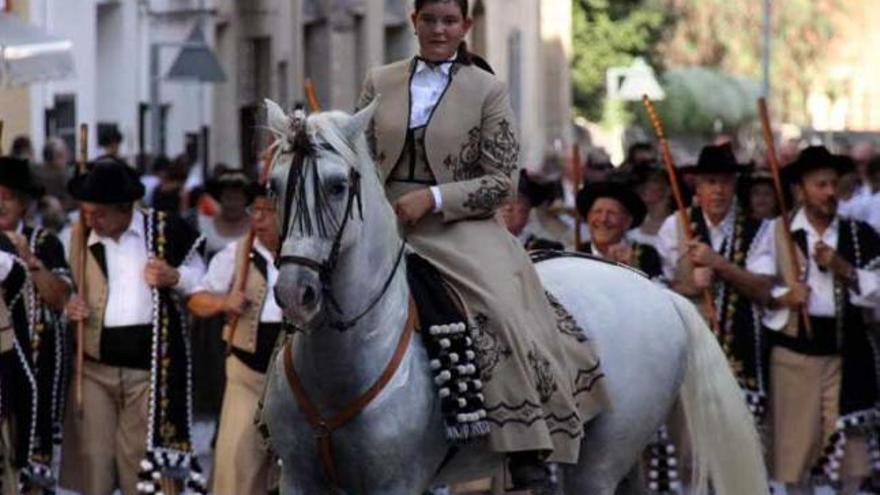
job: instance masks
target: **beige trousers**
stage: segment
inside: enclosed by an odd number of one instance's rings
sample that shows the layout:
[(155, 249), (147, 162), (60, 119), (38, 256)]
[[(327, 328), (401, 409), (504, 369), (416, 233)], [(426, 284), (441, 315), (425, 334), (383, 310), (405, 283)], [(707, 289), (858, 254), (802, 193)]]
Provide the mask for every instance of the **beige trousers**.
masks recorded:
[(227, 378), (220, 418), (220, 424), (216, 445), (212, 492), (216, 495), (235, 495), (242, 494), (263, 495), (268, 493), (277, 469), (265, 447), (260, 434), (255, 424), (255, 415), (265, 382), (265, 375), (252, 370), (233, 355), (226, 359), (226, 372)]
[[(839, 413), (839, 397), (841, 382), (841, 358), (837, 356), (810, 356), (777, 347), (771, 353), (771, 405), (773, 425), (773, 475), (777, 481), (792, 484), (804, 483), (811, 467), (816, 463), (829, 436), (834, 432)], [(840, 471), (842, 479), (861, 478), (869, 474), (867, 443), (863, 437), (848, 437)]]
[(124, 495), (136, 495), (140, 460), (144, 458), (146, 447), (150, 377), (149, 371), (109, 366), (85, 360), (83, 372), (83, 408), (82, 415), (77, 414), (71, 388), (71, 398), (65, 423), (60, 484), (64, 488), (88, 495), (110, 495), (116, 488), (120, 488)]

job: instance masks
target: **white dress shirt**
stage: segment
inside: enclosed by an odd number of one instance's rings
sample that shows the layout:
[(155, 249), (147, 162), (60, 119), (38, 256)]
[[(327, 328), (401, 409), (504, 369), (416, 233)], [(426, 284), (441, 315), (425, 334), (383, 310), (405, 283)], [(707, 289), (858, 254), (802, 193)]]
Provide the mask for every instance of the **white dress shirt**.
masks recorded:
[[(233, 287), (236, 264), (235, 254), (238, 242), (232, 242), (214, 256), (196, 291), (205, 291), (217, 294), (225, 294), (231, 291)], [(278, 278), (278, 270), (274, 263), (274, 256), (259, 240), (255, 240), (254, 247), (258, 253), (266, 259), (267, 281), (267, 290), (260, 316), (260, 322), (269, 323), (277, 323), (282, 321), (282, 312), (275, 299), (273, 288)]]
[[(802, 209), (792, 218), (791, 231), (805, 230), (808, 252), (808, 264), (806, 268), (807, 284), (810, 290), (808, 300), (808, 313), (813, 316), (824, 317), (833, 317), (837, 314), (834, 298), (834, 276), (830, 270), (820, 271), (814, 258), (815, 246), (820, 240), (833, 249), (837, 249), (839, 233), (839, 217), (836, 217), (826, 230), (820, 235), (808, 220)], [(880, 305), (880, 272), (856, 268), (858, 283), (858, 292), (849, 290), (851, 304), (868, 308), (874, 308)], [(768, 311), (763, 320), (765, 325), (774, 330), (780, 330), (788, 319), (788, 308), (773, 311)], [(783, 296), (787, 290), (778, 290), (773, 291), (775, 297)]]
[[(99, 236), (93, 229), (88, 238), (89, 247), (98, 243), (103, 244), (106, 264), (108, 292), (103, 324), (106, 327), (112, 327), (151, 324), (153, 312), (151, 290), (144, 277), (144, 271), (148, 258), (144, 225), (145, 213), (137, 209), (133, 212), (131, 224), (117, 239)], [(201, 256), (192, 255), (177, 270), (180, 278), (174, 288), (184, 295), (191, 294), (205, 270), (205, 265)]]
[(865, 221), (873, 228), (880, 233), (880, 191), (873, 193), (868, 202), (868, 212)]
[(8, 277), (11, 272), (14, 265), (15, 259), (14, 255), (5, 251), (0, 251), (0, 282), (4, 281)]
[[(453, 56), (449, 61), (432, 66), (421, 60), (417, 60), (415, 70), (410, 83), (411, 100), (409, 129), (413, 129), (427, 125), (434, 110), (444, 93), (450, 81), (451, 61), (456, 58)], [(430, 190), (434, 200), (434, 212), (440, 212), (442, 204), (442, 197), (439, 187), (431, 185)]]
[[(768, 221), (763, 221), (757, 232), (750, 248), (746, 254), (745, 267), (747, 271), (763, 275), (775, 275), (775, 255), (771, 225)], [(664, 278), (673, 281), (676, 268), (681, 255), (681, 248), (679, 242), (679, 226), (678, 213), (673, 213), (663, 223), (657, 235), (658, 241), (656, 246), (662, 261)], [(714, 224), (703, 214), (709, 233), (711, 246), (716, 252), (720, 252), (725, 240), (730, 238), (734, 232), (735, 226), (736, 208), (732, 206), (720, 223)]]

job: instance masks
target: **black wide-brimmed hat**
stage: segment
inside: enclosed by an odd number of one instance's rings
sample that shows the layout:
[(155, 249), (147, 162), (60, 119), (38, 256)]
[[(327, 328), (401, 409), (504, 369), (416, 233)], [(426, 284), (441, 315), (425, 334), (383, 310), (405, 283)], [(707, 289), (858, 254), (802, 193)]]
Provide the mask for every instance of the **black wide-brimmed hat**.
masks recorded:
[(711, 145), (705, 146), (701, 151), (697, 163), (691, 166), (681, 168), (680, 172), (684, 174), (736, 174), (748, 171), (748, 166), (738, 162), (732, 147), (729, 143), (718, 145)]
[(68, 191), (76, 200), (102, 204), (122, 204), (135, 202), (144, 196), (145, 189), (136, 171), (119, 160), (111, 160), (106, 158), (91, 165), (88, 172), (74, 176), (68, 183)]
[(542, 182), (532, 178), (525, 169), (521, 169), (518, 185), (518, 195), (527, 199), (533, 207), (548, 203), (561, 196), (561, 184), (557, 181)]
[(596, 200), (603, 197), (611, 198), (620, 202), (629, 213), (632, 218), (632, 223), (629, 228), (634, 228), (640, 225), (643, 221), (647, 213), (647, 209), (645, 204), (642, 200), (632, 189), (628, 183), (616, 181), (608, 181), (596, 183), (588, 184), (581, 189), (578, 194), (576, 200), (577, 208), (581, 215), (585, 218)]
[(832, 154), (825, 146), (818, 145), (805, 148), (798, 156), (796, 160), (783, 169), (783, 175), (785, 180), (790, 183), (798, 182), (805, 174), (813, 171), (823, 169), (830, 169), (835, 171), (839, 176), (850, 172), (854, 170), (855, 166), (853, 162), (849, 157)]
[(39, 197), (43, 195), (45, 190), (42, 186), (34, 182), (30, 170), (29, 164), (27, 160), (11, 157), (0, 157), (0, 184), (10, 189), (21, 192), (33, 197)]
[(243, 190), (247, 198), (247, 202), (251, 203), (256, 195), (259, 188), (255, 181), (251, 180), (243, 171), (236, 169), (231, 169), (223, 168), (216, 173), (206, 184), (206, 192), (216, 200), (219, 201), (223, 191), (229, 188), (234, 188)]

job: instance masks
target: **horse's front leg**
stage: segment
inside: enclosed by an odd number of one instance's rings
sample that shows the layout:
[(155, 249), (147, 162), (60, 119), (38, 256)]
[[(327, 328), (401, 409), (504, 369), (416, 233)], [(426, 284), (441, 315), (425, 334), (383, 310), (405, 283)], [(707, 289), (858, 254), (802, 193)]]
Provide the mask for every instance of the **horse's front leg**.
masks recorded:
[(280, 495), (341, 495), (345, 493), (332, 488), (321, 478), (314, 477), (305, 475), (301, 472), (291, 469), (286, 469), (282, 468), (281, 472), (280, 487)]

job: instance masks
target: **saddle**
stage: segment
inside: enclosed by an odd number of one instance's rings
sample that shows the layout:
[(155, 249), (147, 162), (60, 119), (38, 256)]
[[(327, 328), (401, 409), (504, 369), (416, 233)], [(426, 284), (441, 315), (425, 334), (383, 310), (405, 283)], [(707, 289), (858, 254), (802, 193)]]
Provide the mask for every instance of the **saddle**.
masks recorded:
[(479, 369), (470, 327), (464, 308), (453, 299), (453, 292), (435, 267), (428, 261), (415, 253), (407, 254), (407, 273), (411, 296), (418, 308), (420, 335), (428, 354), (436, 388), (441, 401), (441, 409), (444, 419), (447, 439), (454, 443), (462, 443), (488, 434), (490, 429), (485, 408)]

